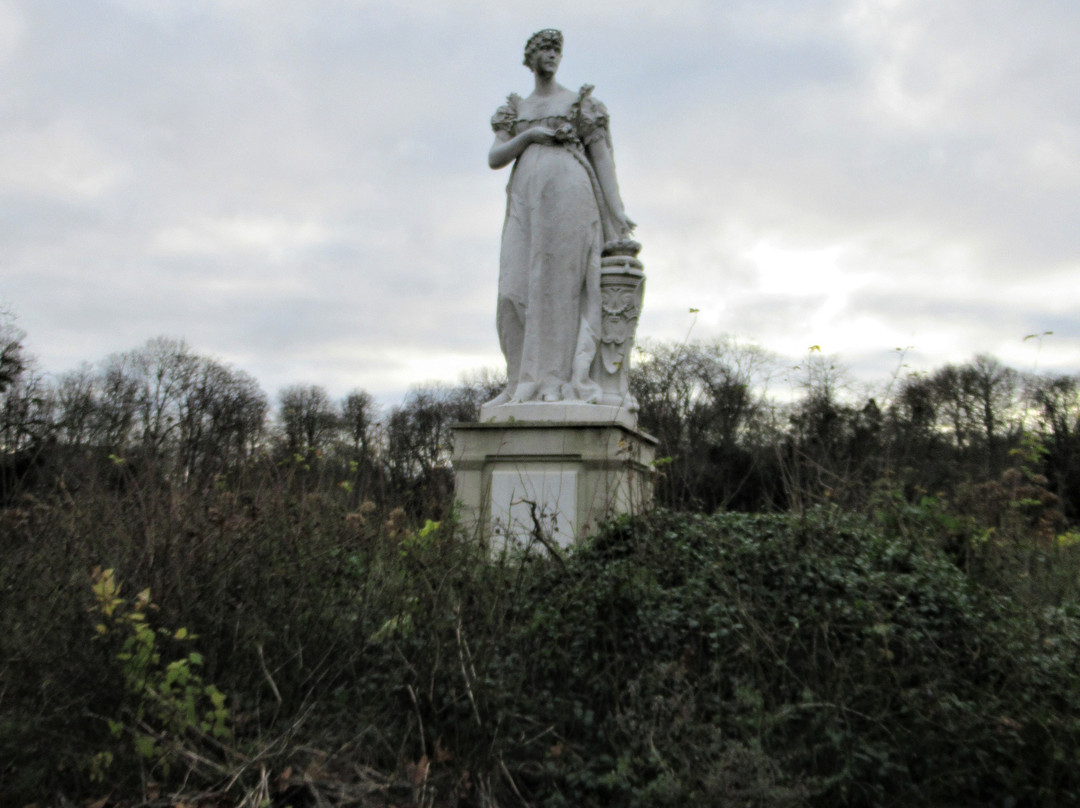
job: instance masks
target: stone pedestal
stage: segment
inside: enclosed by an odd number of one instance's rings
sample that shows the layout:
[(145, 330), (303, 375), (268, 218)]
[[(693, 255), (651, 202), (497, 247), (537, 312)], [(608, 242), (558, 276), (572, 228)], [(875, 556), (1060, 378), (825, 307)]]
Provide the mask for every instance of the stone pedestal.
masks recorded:
[[(505, 405), (486, 422), (454, 425), (454, 464), (456, 493), (463, 523), (494, 545), (510, 542), (526, 543), (538, 528), (545, 539), (566, 547), (592, 533), (601, 522), (617, 514), (640, 511), (651, 501), (651, 474), (657, 440), (627, 425), (632, 416), (619, 407), (562, 403)], [(524, 411), (531, 407), (543, 409), (543, 421), (516, 417), (538, 414)]]

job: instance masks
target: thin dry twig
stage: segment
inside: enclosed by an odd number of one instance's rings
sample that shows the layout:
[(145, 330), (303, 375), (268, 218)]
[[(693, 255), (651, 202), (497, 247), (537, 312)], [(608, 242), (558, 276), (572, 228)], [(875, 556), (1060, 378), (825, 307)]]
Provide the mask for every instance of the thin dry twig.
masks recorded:
[(417, 719), (420, 736), (421, 750), (421, 757), (427, 756), (426, 747), (426, 740), (423, 722), (416, 694), (411, 684), (408, 684), (407, 689), (413, 703)]
[(532, 537), (548, 550), (549, 554), (555, 559), (564, 573), (568, 573), (568, 569), (560, 551), (544, 534), (539, 515), (537, 512), (537, 503), (534, 501), (526, 501), (530, 510), (530, 517), (533, 523)]
[(529, 804), (525, 799), (519, 790), (515, 782), (503, 760), (500, 757), (499, 764), (501, 769), (511, 788), (522, 804), (528, 808)]
[[(457, 616), (456, 633), (458, 654), (462, 674), (467, 694), (472, 708), (473, 714), (477, 727), (482, 727), (482, 722), (474, 695), (469, 673), (466, 667), (465, 656), (468, 650), (462, 635), (462, 623), (460, 609)], [(470, 653), (469, 658), (469, 668), (473, 667)], [(473, 675), (475, 678), (475, 669), (473, 669)]]
[(262, 671), (271, 689), (278, 704), (282, 703), (282, 698), (279, 690), (266, 664), (264, 657), (263, 647), (260, 642), (256, 647), (258, 657)]
[(263, 769), (265, 768), (263, 761), (278, 753), (286, 747), (312, 710), (315, 705), (311, 705), (294, 721), (282, 735), (266, 744), (253, 756), (247, 758), (234, 770), (231, 777), (224, 790), (229, 791), (246, 772), (257, 764)]

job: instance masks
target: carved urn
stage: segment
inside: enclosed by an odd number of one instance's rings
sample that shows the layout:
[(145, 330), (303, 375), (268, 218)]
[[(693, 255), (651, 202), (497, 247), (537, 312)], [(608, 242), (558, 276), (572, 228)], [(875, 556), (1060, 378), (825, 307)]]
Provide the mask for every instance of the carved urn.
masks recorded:
[(629, 390), (629, 374), (631, 355), (643, 298), (645, 276), (642, 263), (637, 257), (642, 244), (630, 239), (623, 239), (605, 244), (601, 260), (601, 301), (602, 308), (601, 339), (594, 378), (599, 382), (603, 392), (601, 404), (620, 406), (636, 412), (637, 404)]

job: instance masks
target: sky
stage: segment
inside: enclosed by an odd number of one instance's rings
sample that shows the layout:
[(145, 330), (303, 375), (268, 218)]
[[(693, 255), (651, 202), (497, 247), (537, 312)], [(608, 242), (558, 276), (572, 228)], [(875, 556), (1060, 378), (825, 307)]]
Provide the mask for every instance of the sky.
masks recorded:
[(621, 192), (643, 247), (647, 286), (638, 339), (673, 341), (733, 336), (797, 361), (816, 345), (862, 379), (885, 379), (897, 370), (898, 348), (911, 371), (990, 354), (1020, 370), (1080, 373), (1080, 4), (1072, 0), (711, 0), (548, 0), (542, 3), (470, 0), (0, 0), (0, 305), (13, 314), (41, 368), (56, 375), (165, 335), (253, 375), (270, 395), (288, 384), (318, 384), (337, 397), (358, 387), (391, 399), (411, 387), (502, 364), (493, 320), (507, 171), (487, 168), (491, 115), (509, 93), (532, 91), (522, 46), (533, 31), (556, 26), (566, 35), (559, 81), (572, 89), (588, 82), (609, 109)]

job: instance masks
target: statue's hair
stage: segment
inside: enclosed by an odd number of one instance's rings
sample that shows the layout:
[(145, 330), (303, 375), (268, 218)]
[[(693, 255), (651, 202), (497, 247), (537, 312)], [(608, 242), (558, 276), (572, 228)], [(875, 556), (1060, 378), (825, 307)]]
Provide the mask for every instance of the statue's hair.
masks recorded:
[(547, 46), (554, 45), (561, 53), (563, 42), (563, 36), (560, 30), (554, 29), (544, 29), (533, 34), (526, 43), (524, 54), (524, 65), (531, 67), (531, 58), (538, 51)]

